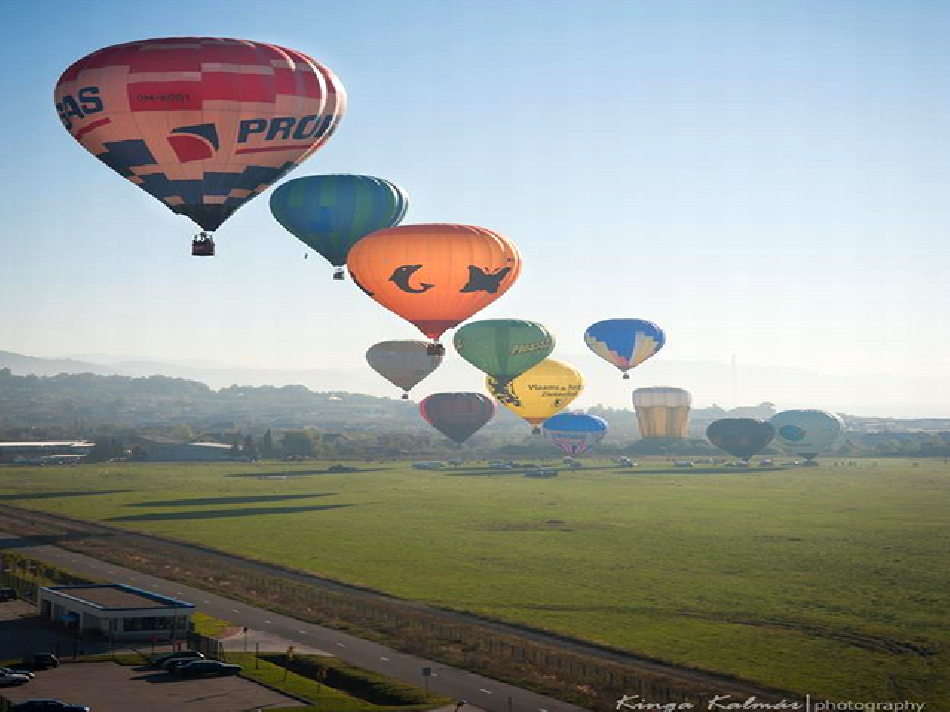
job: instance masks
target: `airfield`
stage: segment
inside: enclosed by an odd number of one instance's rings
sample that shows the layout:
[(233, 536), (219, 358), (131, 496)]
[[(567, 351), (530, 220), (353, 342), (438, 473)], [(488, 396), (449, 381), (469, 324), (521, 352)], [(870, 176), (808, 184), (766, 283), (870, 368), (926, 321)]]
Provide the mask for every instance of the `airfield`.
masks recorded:
[(686, 667), (726, 674), (783, 690), (838, 699), (914, 699), (938, 711), (950, 690), (950, 626), (945, 615), (950, 599), (950, 464), (941, 460), (825, 460), (819, 466), (734, 469), (702, 464), (683, 470), (664, 460), (641, 460), (638, 467), (620, 467), (607, 460), (584, 460), (582, 470), (569, 470), (556, 460), (531, 462), (558, 468), (555, 479), (526, 478), (522, 469), (504, 470), (473, 462), (440, 470), (414, 470), (409, 463), (348, 463), (359, 471), (332, 474), (326, 462), (271, 462), (172, 465), (115, 463), (69, 467), (0, 467), (0, 503), (51, 512), (203, 544), (421, 602), (548, 630)]

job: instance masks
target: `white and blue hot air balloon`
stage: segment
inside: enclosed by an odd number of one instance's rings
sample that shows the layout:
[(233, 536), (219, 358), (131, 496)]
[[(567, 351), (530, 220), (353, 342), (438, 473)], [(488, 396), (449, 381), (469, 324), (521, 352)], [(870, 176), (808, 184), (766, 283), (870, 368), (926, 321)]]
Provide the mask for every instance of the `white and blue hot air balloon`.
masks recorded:
[(545, 435), (565, 454), (571, 456), (582, 454), (600, 442), (608, 432), (608, 423), (600, 417), (585, 414), (568, 412), (555, 415), (544, 422), (542, 428)]

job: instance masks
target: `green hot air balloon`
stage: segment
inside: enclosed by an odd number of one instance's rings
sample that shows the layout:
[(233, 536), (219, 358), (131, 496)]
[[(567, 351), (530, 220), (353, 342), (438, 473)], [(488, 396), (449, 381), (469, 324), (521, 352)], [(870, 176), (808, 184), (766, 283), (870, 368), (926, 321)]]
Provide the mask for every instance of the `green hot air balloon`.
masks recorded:
[(803, 457), (810, 462), (824, 449), (833, 444), (843, 430), (843, 423), (840, 417), (833, 413), (819, 410), (789, 410), (778, 413), (771, 418), (771, 423), (775, 430), (777, 442), (794, 455)]
[(271, 212), (280, 224), (305, 244), (326, 258), (335, 268), (334, 279), (343, 279), (343, 268), (350, 248), (359, 240), (370, 233), (397, 225), (405, 215), (408, 203), (405, 193), (389, 181), (371, 176), (342, 174), (329, 174), (303, 177), (288, 181), (277, 188), (270, 198)]
[(511, 319), (495, 319), (472, 322), (463, 326), (456, 331), (453, 341), (456, 350), (460, 356), (501, 385), (506, 384), (546, 359), (554, 349), (555, 339), (545, 326), (535, 322)]

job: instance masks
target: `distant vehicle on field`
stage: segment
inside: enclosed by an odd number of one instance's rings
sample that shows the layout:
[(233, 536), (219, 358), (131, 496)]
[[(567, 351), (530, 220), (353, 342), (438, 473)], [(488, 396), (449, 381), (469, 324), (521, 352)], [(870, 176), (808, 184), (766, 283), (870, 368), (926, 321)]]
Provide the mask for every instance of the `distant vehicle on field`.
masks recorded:
[(180, 663), (193, 661), (199, 659), (206, 659), (203, 654), (197, 651), (186, 650), (168, 653), (152, 659), (151, 664), (154, 666), (169, 669), (168, 666), (173, 662)]
[(415, 469), (424, 470), (437, 470), (444, 469), (447, 465), (441, 461), (424, 461), (422, 462), (416, 462), (411, 466)]
[(47, 652), (41, 652), (26, 656), (22, 663), (23, 667), (32, 670), (43, 670), (58, 667), (59, 663), (58, 659), (53, 653)]
[(537, 468), (535, 469), (528, 470), (524, 473), (525, 477), (536, 478), (548, 478), (558, 476), (558, 470), (551, 468)]
[(35, 678), (35, 674), (31, 671), (25, 669), (21, 669), (5, 667), (0, 667), (0, 675), (14, 674), (17, 675), (24, 675), (31, 679)]
[(694, 467), (694, 463), (689, 460), (682, 460), (680, 461), (675, 461), (674, 464), (675, 467), (686, 468), (690, 468)]

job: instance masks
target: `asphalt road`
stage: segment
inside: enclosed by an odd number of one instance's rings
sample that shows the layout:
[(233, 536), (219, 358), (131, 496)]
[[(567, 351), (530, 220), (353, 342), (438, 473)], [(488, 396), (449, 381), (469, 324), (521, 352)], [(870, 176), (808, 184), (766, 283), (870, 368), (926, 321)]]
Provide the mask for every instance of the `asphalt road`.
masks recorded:
[[(423, 667), (431, 668), (432, 675), (427, 678), (429, 691), (457, 699), (464, 699), (473, 706), (492, 712), (583, 712), (582, 708), (443, 664), (400, 652), (348, 634), (301, 621), (204, 591), (105, 562), (53, 546), (25, 544), (16, 546), (18, 551), (82, 575), (138, 587), (195, 604), (199, 611), (250, 629), (282, 638), (292, 644), (326, 651), (351, 664), (423, 687), (426, 681), (422, 674)], [(5, 538), (23, 540), (10, 533)]]

